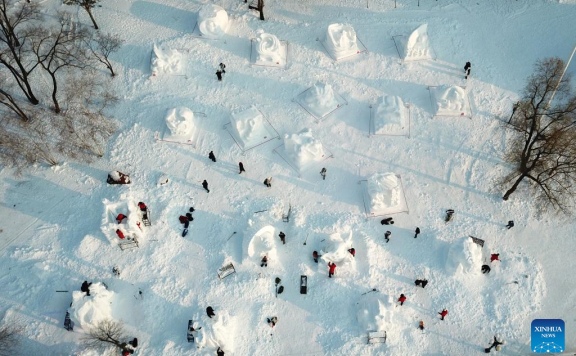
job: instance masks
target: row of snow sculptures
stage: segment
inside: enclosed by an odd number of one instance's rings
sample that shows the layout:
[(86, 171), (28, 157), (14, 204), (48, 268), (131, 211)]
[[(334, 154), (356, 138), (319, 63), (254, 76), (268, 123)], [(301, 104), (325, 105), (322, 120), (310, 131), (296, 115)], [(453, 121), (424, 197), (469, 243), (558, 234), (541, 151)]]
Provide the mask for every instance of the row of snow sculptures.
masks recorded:
[(427, 24), (422, 24), (407, 37), (405, 36), (393, 36), (393, 39), (396, 45), (399, 56), (405, 61), (417, 61), (422, 60), (435, 59), (434, 52), (430, 42), (427, 30), (428, 26)]
[(364, 183), (363, 199), (364, 199), (365, 210), (368, 217), (373, 217), (387, 215), (402, 212), (408, 212), (408, 206), (406, 201), (403, 187), (401, 177), (393, 173), (376, 173), (359, 183)]
[[(253, 64), (258, 66), (279, 67), (285, 67), (287, 64), (288, 42), (279, 40), (274, 34), (265, 33), (263, 30), (258, 30), (258, 36), (251, 41), (252, 48), (251, 49), (251, 60)], [(255, 52), (255, 59), (254, 57)]]
[(375, 107), (371, 107), (371, 111), (370, 134), (377, 135), (402, 136), (410, 136), (410, 109), (403, 101), (401, 97), (397, 96), (384, 96), (379, 98)]
[(442, 85), (444, 86), (433, 87), (429, 87), (431, 98), (433, 98), (435, 109), (435, 116), (440, 117), (465, 117), (472, 118), (471, 108), (465, 88), (457, 86)]
[(212, 4), (207, 4), (202, 7), (198, 14), (197, 27), (199, 32), (198, 36), (210, 39), (221, 39), (228, 30), (230, 26), (229, 18), (227, 12), (220, 6)]
[(157, 76), (159, 74), (176, 74), (181, 72), (183, 59), (182, 58), (182, 54), (176, 50), (170, 49), (163, 49), (159, 47), (154, 44), (151, 59), (151, 71), (153, 76)]
[(321, 82), (317, 82), (315, 85), (298, 95), (295, 100), (299, 105), (317, 120), (323, 119), (338, 109), (347, 104), (346, 100), (336, 93), (331, 85)]
[(324, 47), (330, 56), (336, 61), (353, 56), (354, 56), (366, 51), (366, 48), (359, 41), (353, 27), (348, 24), (335, 23), (328, 26), (324, 39), (321, 42)]

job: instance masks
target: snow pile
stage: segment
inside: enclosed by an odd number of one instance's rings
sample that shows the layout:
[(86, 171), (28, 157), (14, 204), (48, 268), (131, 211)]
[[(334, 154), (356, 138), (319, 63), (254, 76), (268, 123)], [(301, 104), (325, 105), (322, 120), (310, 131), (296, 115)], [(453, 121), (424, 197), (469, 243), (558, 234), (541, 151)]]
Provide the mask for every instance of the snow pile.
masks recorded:
[(194, 122), (194, 114), (189, 108), (183, 107), (178, 107), (173, 109), (168, 110), (165, 120), (167, 126), (170, 132), (170, 134), (164, 136), (164, 140), (169, 140), (183, 142), (187, 142), (191, 141), (196, 129)]
[(445, 85), (434, 88), (434, 94), (436, 101), (436, 115), (443, 116), (461, 116), (470, 115), (467, 103), (467, 97), (465, 89), (459, 86), (453, 86)]
[(154, 43), (151, 61), (151, 67), (152, 75), (155, 76), (160, 73), (171, 74), (180, 72), (182, 67), (182, 54), (175, 50), (168, 49), (164, 50), (158, 47)]
[(328, 26), (326, 34), (323, 43), (326, 49), (331, 56), (337, 60), (346, 57), (359, 53), (356, 33), (352, 26), (348, 24), (335, 23)]
[(107, 289), (102, 283), (94, 283), (89, 288), (90, 292), (90, 296), (87, 296), (85, 292), (79, 291), (74, 291), (72, 294), (73, 301), (71, 306), (69, 309), (71, 319), (76, 327), (81, 327), (85, 332), (96, 326), (101, 321), (109, 319), (113, 319), (113, 311), (112, 304), (115, 294)]
[(320, 118), (337, 108), (339, 104), (332, 86), (325, 83), (318, 82), (310, 89), (306, 92), (302, 102), (313, 115)]
[(404, 60), (416, 60), (431, 59), (433, 58), (431, 46), (427, 31), (427, 24), (423, 24), (412, 32), (408, 38), (404, 43)]
[(250, 147), (258, 144), (267, 139), (271, 135), (264, 123), (264, 117), (258, 109), (253, 106), (243, 111), (234, 113), (231, 116), (231, 121), (233, 132), (242, 148)]
[(327, 263), (331, 262), (336, 264), (338, 268), (351, 264), (354, 266), (354, 256), (348, 251), (352, 246), (352, 233), (350, 230), (346, 239), (343, 238), (340, 233), (337, 232), (332, 234), (325, 238), (320, 249), (321, 259)]
[[(137, 205), (138, 202), (127, 198), (123, 195), (120, 201), (115, 203), (105, 199), (103, 200), (104, 210), (104, 214), (101, 228), (103, 232), (111, 242), (116, 243), (120, 240), (116, 233), (117, 228), (121, 230), (126, 238), (131, 237), (135, 237), (139, 238), (143, 237), (143, 225), (141, 221), (142, 215)], [(116, 219), (120, 213), (128, 217), (119, 224)]]
[(280, 64), (285, 61), (284, 54), (284, 47), (278, 38), (274, 35), (261, 31), (258, 35), (256, 42), (257, 61), (263, 64)]
[(370, 208), (370, 212), (377, 215), (381, 212), (383, 214), (395, 208), (400, 208), (403, 204), (403, 199), (402, 201), (403, 193), (401, 183), (399, 177), (393, 173), (375, 173), (367, 179), (367, 191), (369, 199)]
[(300, 171), (313, 162), (319, 162), (325, 159), (323, 144), (312, 135), (312, 131), (308, 128), (307, 128), (295, 134), (285, 134), (284, 139), (284, 148), (286, 155)]
[(401, 132), (408, 126), (408, 112), (402, 99), (398, 96), (384, 96), (379, 98), (373, 118), (374, 132), (376, 134), (393, 134)]
[(482, 258), (482, 248), (478, 244), (474, 243), (472, 239), (468, 237), (464, 237), (450, 244), (451, 245), (446, 259), (446, 263), (445, 267), (447, 272), (451, 274), (481, 274)]
[(205, 316), (202, 317), (202, 329), (200, 329), (196, 338), (197, 347), (200, 349), (206, 347), (217, 349), (219, 347), (227, 354), (234, 352), (235, 345), (234, 341), (236, 325), (236, 318), (229, 315), (227, 311), (223, 310), (218, 310), (212, 320)]
[(202, 7), (198, 14), (198, 25), (200, 33), (203, 36), (212, 39), (219, 39), (226, 33), (229, 27), (229, 20), (228, 15), (224, 9), (218, 5), (208, 4)]
[(392, 297), (383, 295), (378, 292), (373, 292), (361, 297), (358, 303), (357, 318), (359, 324), (363, 331), (383, 331), (390, 327), (393, 321), (394, 311), (396, 306)]
[[(262, 257), (267, 256), (269, 262), (273, 263), (278, 260), (276, 245), (278, 237), (276, 229), (270, 225), (266, 225), (253, 234), (249, 233), (252, 229), (248, 228), (246, 237), (249, 238), (247, 250), (247, 255), (250, 260), (257, 264), (260, 264)], [(254, 222), (250, 219), (249, 226), (254, 226)]]

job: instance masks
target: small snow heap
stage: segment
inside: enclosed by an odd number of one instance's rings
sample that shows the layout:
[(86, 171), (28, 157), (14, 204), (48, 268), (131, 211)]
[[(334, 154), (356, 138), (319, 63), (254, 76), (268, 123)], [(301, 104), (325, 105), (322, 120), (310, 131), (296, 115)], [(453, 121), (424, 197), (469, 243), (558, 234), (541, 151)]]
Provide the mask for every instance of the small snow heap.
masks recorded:
[(230, 316), (226, 310), (216, 310), (216, 316), (210, 319), (206, 316), (203, 316), (201, 325), (203, 329), (200, 329), (196, 338), (196, 344), (199, 349), (206, 347), (217, 349), (219, 347), (227, 354), (233, 353), (235, 348), (234, 340), (236, 332), (236, 317)]
[[(272, 225), (266, 225), (257, 231), (250, 237), (247, 235), (250, 239), (248, 243), (247, 252), (248, 258), (257, 264), (260, 264), (261, 260), (264, 256), (267, 256), (268, 260), (273, 263), (278, 261), (278, 258), (276, 246), (278, 238), (277, 230)], [(250, 227), (247, 231), (248, 234), (252, 234)], [(250, 220), (249, 225), (251, 226), (254, 224)]]
[(285, 134), (284, 139), (284, 147), (286, 154), (299, 170), (303, 169), (306, 166), (313, 162), (319, 162), (323, 160), (325, 155), (322, 143), (313, 136), (312, 131), (308, 128), (307, 128), (295, 134)]
[(431, 46), (427, 31), (428, 24), (423, 24), (412, 32), (404, 44), (404, 60), (414, 60), (431, 59), (433, 58)]
[(445, 85), (435, 88), (436, 110), (436, 115), (453, 116), (462, 116), (469, 115), (467, 101), (467, 97), (465, 89), (459, 86), (453, 86)]
[(71, 306), (69, 309), (71, 319), (76, 327), (80, 327), (85, 331), (97, 326), (98, 323), (107, 319), (113, 319), (113, 308), (112, 304), (115, 294), (107, 289), (102, 283), (93, 283), (89, 288), (90, 292), (90, 296), (87, 296), (85, 292), (79, 291), (74, 291), (72, 294), (73, 301)]
[(336, 108), (339, 104), (335, 96), (335, 93), (332, 86), (329, 84), (318, 82), (311, 89), (307, 91), (306, 95), (303, 100), (305, 105), (314, 113), (319, 114), (316, 116), (324, 116), (327, 112), (331, 111)]
[(219, 39), (226, 33), (229, 27), (229, 20), (228, 15), (222, 7), (212, 4), (207, 4), (202, 7), (198, 14), (198, 25), (200, 33), (203, 36), (212, 39)]
[(482, 247), (475, 243), (473, 241), (470, 237), (464, 237), (451, 243), (446, 260), (446, 271), (450, 274), (481, 274), (482, 258)]
[(398, 96), (384, 96), (379, 98), (375, 111), (373, 119), (374, 127), (374, 132), (377, 134), (389, 134), (401, 131), (408, 125), (408, 113), (402, 99)]
[(392, 297), (380, 294), (379, 292), (373, 292), (361, 297), (358, 303), (357, 318), (359, 324), (364, 331), (384, 331), (392, 326), (395, 307), (396, 306)]
[(162, 73), (169, 74), (180, 73), (182, 66), (182, 54), (176, 50), (172, 50), (168, 49), (164, 50), (158, 47), (154, 43), (151, 61), (151, 67), (152, 75), (155, 76)]
[(282, 61), (282, 45), (279, 39), (274, 35), (264, 32), (260, 30), (257, 37), (256, 42), (256, 51), (258, 56), (257, 61), (263, 63), (276, 64), (280, 64)]
[(243, 111), (232, 113), (231, 118), (231, 122), (233, 130), (239, 140), (239, 143), (243, 148), (252, 146), (260, 143), (268, 137), (269, 133), (264, 123), (264, 117), (258, 109), (253, 106)]
[(354, 263), (354, 258), (350, 252), (348, 252), (352, 245), (352, 233), (350, 230), (345, 240), (340, 233), (336, 232), (328, 236), (322, 243), (320, 254), (322, 255), (321, 259), (327, 263), (331, 262), (336, 264), (338, 268)]
[(367, 188), (370, 206), (370, 212), (378, 215), (378, 213), (392, 208), (399, 207), (402, 203), (402, 188), (399, 177), (393, 173), (376, 173), (367, 178)]
[(336, 23), (328, 26), (326, 34), (323, 43), (326, 49), (332, 57), (338, 60), (339, 59), (353, 55), (358, 53), (358, 49), (356, 32), (351, 25)]
[(182, 141), (187, 141), (191, 140), (193, 136), (196, 129), (194, 122), (194, 115), (192, 111), (188, 108), (184, 107), (176, 107), (178, 108), (169, 109), (166, 115), (165, 121), (167, 126), (170, 131), (169, 135), (165, 136), (165, 139), (175, 140)]

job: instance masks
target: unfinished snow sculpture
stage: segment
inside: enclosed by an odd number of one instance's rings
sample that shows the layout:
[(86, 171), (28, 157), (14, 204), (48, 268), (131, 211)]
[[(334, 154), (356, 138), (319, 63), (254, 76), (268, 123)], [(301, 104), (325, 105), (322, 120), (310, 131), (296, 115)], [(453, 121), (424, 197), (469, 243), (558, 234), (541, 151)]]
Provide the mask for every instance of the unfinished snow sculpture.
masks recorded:
[(227, 32), (229, 25), (229, 19), (225, 10), (220, 6), (212, 4), (207, 4), (202, 7), (198, 14), (198, 27), (201, 35), (207, 38), (214, 39), (220, 39)]
[(311, 163), (323, 161), (325, 157), (324, 149), (322, 143), (313, 136), (312, 131), (308, 128), (307, 128), (295, 134), (285, 134), (284, 139), (284, 149), (287, 156), (292, 162), (298, 170), (301, 170)]
[(189, 108), (183, 107), (178, 107), (173, 109), (168, 110), (165, 120), (167, 126), (170, 132), (165, 135), (164, 139), (186, 142), (191, 140), (194, 134), (195, 129), (194, 118), (194, 113)]
[[(273, 263), (278, 260), (276, 245), (278, 237), (277, 236), (276, 230), (273, 226), (267, 225), (258, 230), (251, 238), (249, 242), (247, 252), (248, 256), (254, 263), (259, 264), (264, 256), (268, 257), (268, 261)], [(250, 233), (250, 228), (246, 233)], [(251, 225), (252, 221), (248, 224)]]
[(233, 353), (235, 348), (234, 339), (236, 331), (236, 318), (232, 316), (225, 310), (218, 310), (214, 318), (209, 320), (207, 316), (202, 316), (202, 329), (200, 329), (196, 338), (196, 344), (199, 349), (206, 347), (217, 349), (219, 346), (226, 354)]
[(153, 50), (151, 60), (151, 67), (152, 75), (155, 76), (162, 73), (169, 74), (178, 73), (181, 71), (182, 63), (182, 54), (175, 50), (168, 49), (164, 50), (158, 47), (154, 43)]
[(321, 118), (339, 106), (339, 104), (336, 98), (335, 93), (332, 86), (328, 84), (324, 83), (318, 82), (312, 88), (307, 91), (305, 96), (303, 99), (303, 103), (315, 117)]
[(90, 293), (89, 297), (85, 292), (79, 291), (74, 291), (72, 294), (73, 301), (71, 306), (69, 309), (71, 319), (76, 327), (80, 327), (85, 331), (97, 326), (98, 322), (108, 319), (113, 319), (112, 303), (115, 295), (112, 291), (110, 291), (101, 283), (94, 283), (89, 287)]
[(373, 117), (374, 133), (377, 134), (395, 134), (403, 131), (408, 125), (408, 112), (402, 99), (398, 96), (382, 96), (377, 102)]
[[(104, 210), (104, 215), (102, 219), (102, 224), (101, 229), (104, 234), (113, 244), (117, 244), (121, 242), (119, 236), (117, 236), (116, 230), (120, 229), (126, 238), (140, 238), (144, 236), (143, 223), (142, 225), (141, 219), (142, 215), (137, 205), (137, 201), (130, 200), (123, 195), (120, 201), (115, 203), (105, 199), (103, 200)], [(119, 214), (124, 214), (127, 218), (122, 220), (120, 223), (116, 220)]]
[(257, 36), (256, 43), (257, 61), (263, 64), (280, 64), (283, 60), (283, 47), (279, 39), (274, 35), (267, 33), (262, 32), (264, 31), (259, 31), (258, 38)]
[(465, 89), (459, 86), (453, 86), (445, 85), (434, 88), (434, 93), (436, 101), (436, 115), (441, 116), (466, 116), (470, 115), (467, 102), (467, 97)]
[(464, 237), (451, 243), (446, 260), (446, 271), (451, 274), (481, 274), (482, 258), (482, 247), (475, 243), (473, 241), (470, 237)]
[(358, 322), (364, 331), (382, 331), (391, 326), (393, 322), (393, 318), (395, 307), (396, 306), (392, 297), (388, 295), (383, 295), (378, 292), (374, 292), (361, 297), (358, 304), (357, 317)]
[(404, 43), (404, 60), (414, 60), (433, 59), (432, 50), (427, 31), (427, 24), (423, 24), (413, 31)]
[(320, 254), (322, 255), (321, 259), (327, 263), (330, 262), (335, 263), (339, 267), (354, 263), (354, 256), (348, 251), (352, 245), (352, 232), (348, 230), (348, 236), (344, 239), (339, 232), (334, 233), (325, 238), (322, 244)]
[(356, 33), (352, 26), (348, 24), (335, 23), (328, 26), (326, 34), (323, 43), (329, 54), (336, 60), (356, 54), (359, 52)]
[(370, 212), (377, 215), (381, 212), (384, 213), (391, 209), (400, 207), (403, 203), (402, 188), (400, 180), (394, 173), (375, 173), (367, 179), (367, 189), (369, 198)]
[(259, 144), (269, 136), (269, 132), (264, 124), (264, 117), (258, 109), (253, 106), (246, 110), (234, 113), (231, 116), (231, 120), (233, 131), (239, 140), (239, 144), (244, 148)]

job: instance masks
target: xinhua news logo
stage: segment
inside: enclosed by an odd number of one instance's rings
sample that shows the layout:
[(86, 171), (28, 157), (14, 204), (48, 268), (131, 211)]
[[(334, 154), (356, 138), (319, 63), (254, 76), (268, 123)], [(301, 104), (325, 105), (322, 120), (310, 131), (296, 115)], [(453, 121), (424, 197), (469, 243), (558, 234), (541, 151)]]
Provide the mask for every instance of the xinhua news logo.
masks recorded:
[(532, 321), (531, 328), (531, 348), (534, 353), (562, 353), (565, 349), (565, 322), (561, 319), (536, 319)]

